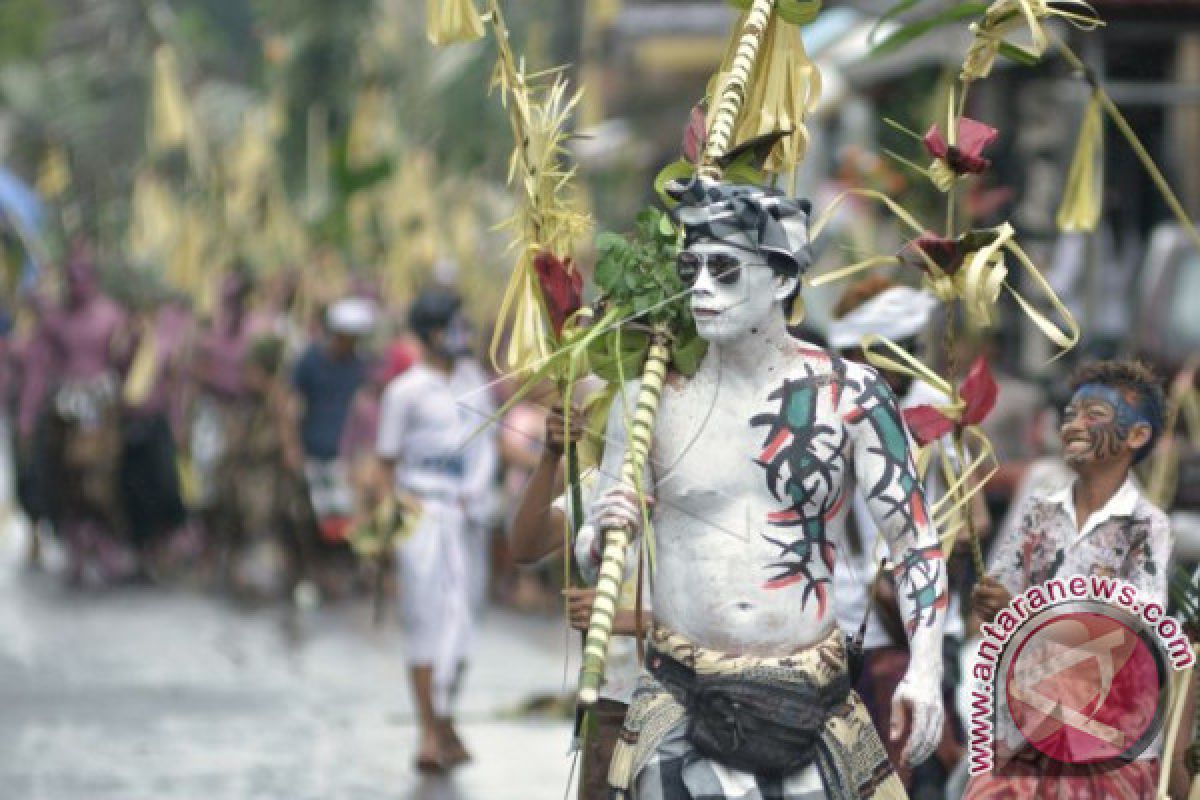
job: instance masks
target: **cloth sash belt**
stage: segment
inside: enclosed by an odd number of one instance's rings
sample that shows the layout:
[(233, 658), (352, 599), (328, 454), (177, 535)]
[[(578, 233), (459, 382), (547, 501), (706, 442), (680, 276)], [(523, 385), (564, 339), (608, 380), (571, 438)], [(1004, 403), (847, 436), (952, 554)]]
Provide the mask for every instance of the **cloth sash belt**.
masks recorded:
[(413, 469), (425, 472), (456, 477), (462, 477), (465, 469), (464, 459), (460, 456), (444, 456), (430, 457), (419, 459), (412, 465)]
[(658, 625), (650, 632), (646, 666), (633, 699), (610, 765), (609, 782), (615, 798), (627, 798), (643, 768), (656, 758), (659, 746), (684, 724), (694, 753), (687, 761), (704, 760), (759, 777), (782, 777), (816, 764), (827, 797), (837, 800), (891, 800), (906, 796), (862, 701), (851, 689), (845, 638), (836, 626), (822, 641), (784, 657), (759, 657), (728, 654), (704, 648)]
[(819, 686), (806, 673), (784, 676), (760, 675), (752, 671), (735, 675), (701, 674), (653, 648), (647, 653), (646, 668), (688, 712), (688, 738), (698, 752), (731, 768), (768, 777), (779, 777), (793, 773), (809, 765), (819, 736), (834, 708), (845, 702), (851, 688), (848, 670), (839, 671), (826, 685)]
[(88, 428), (98, 425), (117, 398), (116, 382), (112, 375), (106, 373), (92, 379), (82, 380), (65, 380), (58, 387), (53, 398), (53, 408), (62, 420)]

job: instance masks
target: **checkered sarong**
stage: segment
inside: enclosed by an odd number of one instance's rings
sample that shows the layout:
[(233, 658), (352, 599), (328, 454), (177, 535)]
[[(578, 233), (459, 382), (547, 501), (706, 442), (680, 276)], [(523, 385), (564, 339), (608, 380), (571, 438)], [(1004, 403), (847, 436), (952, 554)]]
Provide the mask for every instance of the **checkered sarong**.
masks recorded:
[[(852, 800), (897, 800), (907, 797), (860, 698), (852, 691), (846, 702), (834, 709), (822, 732), (812, 766), (778, 780), (735, 771), (699, 754), (687, 739), (687, 711), (649, 672), (643, 672), (615, 751), (608, 780), (617, 798), (632, 796), (639, 800)], [(823, 686), (847, 670), (845, 641), (837, 627), (820, 643), (783, 659), (733, 656), (699, 647), (680, 635), (658, 628), (650, 633), (651, 647), (701, 674), (737, 675), (765, 669), (777, 676), (791, 673), (798, 682), (803, 678)]]

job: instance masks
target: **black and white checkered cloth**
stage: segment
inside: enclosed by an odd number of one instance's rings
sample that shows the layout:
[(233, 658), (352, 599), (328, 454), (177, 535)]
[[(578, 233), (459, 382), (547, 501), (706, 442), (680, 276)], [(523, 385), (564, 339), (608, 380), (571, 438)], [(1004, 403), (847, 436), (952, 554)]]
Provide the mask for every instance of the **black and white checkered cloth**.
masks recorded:
[(635, 796), (638, 800), (822, 800), (828, 796), (817, 764), (784, 778), (766, 778), (728, 768), (698, 753), (686, 738), (686, 721), (673, 727), (638, 774)]
[(687, 182), (671, 181), (665, 186), (667, 194), (680, 203), (671, 214), (685, 228), (685, 246), (704, 240), (727, 241), (739, 247), (777, 256), (772, 265), (784, 269), (789, 276), (803, 275), (813, 261), (808, 234), (808, 223), (811, 205), (807, 199), (790, 198), (777, 189), (747, 184), (734, 184), (696, 177)]

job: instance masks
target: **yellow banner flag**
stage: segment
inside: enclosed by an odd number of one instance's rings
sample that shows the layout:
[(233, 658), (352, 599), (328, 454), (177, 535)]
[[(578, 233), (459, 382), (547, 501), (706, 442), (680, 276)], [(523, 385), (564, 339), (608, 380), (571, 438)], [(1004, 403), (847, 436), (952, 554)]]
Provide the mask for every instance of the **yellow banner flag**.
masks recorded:
[(159, 152), (185, 145), (190, 121), (187, 103), (180, 79), (177, 60), (173, 50), (165, 43), (155, 49), (152, 95), (152, 111), (149, 135), (151, 151)]

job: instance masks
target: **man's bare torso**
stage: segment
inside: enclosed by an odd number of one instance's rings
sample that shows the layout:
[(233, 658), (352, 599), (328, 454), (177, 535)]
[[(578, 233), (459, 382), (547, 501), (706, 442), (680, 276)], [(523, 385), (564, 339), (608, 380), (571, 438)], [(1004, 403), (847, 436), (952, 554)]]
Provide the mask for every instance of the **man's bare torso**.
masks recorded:
[(866, 373), (862, 369), (798, 342), (789, 352), (766, 352), (761, 385), (739, 384), (722, 375), (719, 360), (709, 358), (694, 379), (670, 383), (663, 392), (652, 457), (657, 504), (653, 518), (658, 550), (653, 596), (658, 621), (701, 644), (723, 651), (781, 656), (821, 640), (835, 623), (830, 586), (836, 551), (844, 526), (848, 493), (852, 491), (852, 430), (842, 416), (853, 409)]

